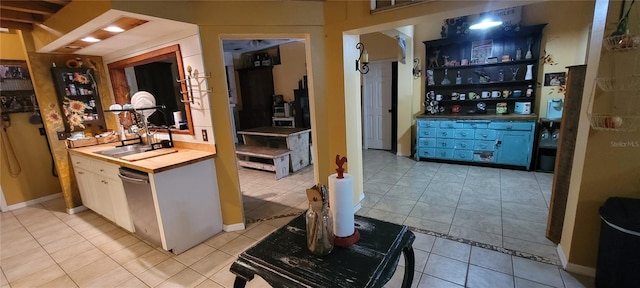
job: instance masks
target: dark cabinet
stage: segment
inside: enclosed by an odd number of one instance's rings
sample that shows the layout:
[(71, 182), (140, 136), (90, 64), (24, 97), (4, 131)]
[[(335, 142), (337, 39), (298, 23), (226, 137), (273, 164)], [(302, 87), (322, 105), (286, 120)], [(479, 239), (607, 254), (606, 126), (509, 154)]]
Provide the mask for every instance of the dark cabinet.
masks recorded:
[(272, 112), (274, 89), (272, 66), (250, 68), (237, 70), (239, 75), (240, 94), (242, 107), (239, 111), (240, 130), (266, 126), (271, 126), (272, 120)]
[(311, 128), (310, 119), (310, 111), (308, 91), (307, 89), (294, 89), (295, 103), (295, 122), (297, 128)]
[(101, 132), (105, 130), (106, 126), (102, 107), (96, 86), (93, 70), (82, 68), (75, 68), (53, 67), (52, 72), (58, 98), (61, 109), (63, 113), (63, 121), (66, 131), (81, 131), (86, 129), (90, 129), (94, 132)]
[(515, 102), (530, 102), (532, 112), (535, 104), (538, 69), (538, 63), (542, 57), (540, 53), (542, 30), (546, 24), (532, 26), (520, 27), (516, 30), (497, 30), (422, 42), (426, 45), (426, 79), (425, 114), (451, 114), (463, 115), (471, 110), (494, 114), (498, 103), (506, 103), (508, 113), (514, 113)]

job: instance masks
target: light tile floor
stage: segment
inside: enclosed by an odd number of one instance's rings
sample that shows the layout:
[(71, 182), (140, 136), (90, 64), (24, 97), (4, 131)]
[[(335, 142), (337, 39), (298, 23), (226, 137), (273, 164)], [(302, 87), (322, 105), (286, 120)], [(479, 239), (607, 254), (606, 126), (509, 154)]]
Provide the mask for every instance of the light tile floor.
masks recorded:
[[(244, 169), (240, 173), (247, 217), (274, 218), (261, 221), (248, 221), (247, 229), (235, 232), (223, 232), (179, 255), (174, 255), (149, 245), (91, 211), (86, 211), (73, 215), (66, 215), (63, 200), (59, 198), (40, 204), (0, 214), (0, 288), (11, 287), (233, 287), (234, 275), (229, 272), (230, 265), (237, 255), (306, 209), (304, 190), (314, 181), (310, 167), (276, 182), (270, 173)], [(557, 266), (534, 261), (432, 235), (417, 232), (414, 246), (416, 257), (414, 287), (593, 287), (593, 279), (570, 275)], [(383, 153), (365, 151), (367, 183), (376, 183), (372, 179), (387, 177), (381, 171), (391, 171), (389, 175), (398, 175), (400, 170), (392, 167), (407, 167), (412, 160)], [(414, 162), (393, 184), (380, 183), (380, 187), (388, 185), (389, 189), (368, 207), (367, 214), (383, 206), (380, 201), (386, 197), (392, 199), (394, 194), (386, 196), (393, 186), (412, 187), (407, 172), (421, 170), (410, 168), (431, 167), (435, 173), (449, 174), (448, 166)], [(419, 201), (428, 191), (433, 180), (429, 179), (426, 188), (420, 193), (407, 188), (406, 192), (415, 194), (413, 208), (408, 211), (403, 222), (408, 220), (418, 203), (430, 203)], [(385, 287), (399, 287), (404, 270), (402, 260), (395, 275)], [(265, 281), (256, 276), (246, 287), (269, 287)], [(441, 217), (444, 225), (450, 220), (450, 229), (455, 226), (457, 211), (449, 217)], [(457, 200), (460, 207), (465, 185), (462, 185), (460, 196)], [(469, 179), (473, 167), (467, 167), (465, 179)], [(372, 169), (371, 163), (378, 163), (380, 169)], [(436, 184), (446, 188), (454, 184)], [(409, 206), (404, 204), (392, 204), (388, 206)], [(455, 171), (465, 170), (460, 166)]]

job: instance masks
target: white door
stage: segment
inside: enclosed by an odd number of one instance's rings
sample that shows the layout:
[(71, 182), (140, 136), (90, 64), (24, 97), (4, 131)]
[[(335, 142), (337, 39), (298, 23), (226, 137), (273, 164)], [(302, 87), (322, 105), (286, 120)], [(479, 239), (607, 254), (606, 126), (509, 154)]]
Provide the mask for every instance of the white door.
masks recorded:
[(365, 148), (390, 150), (392, 141), (391, 137), (392, 95), (392, 71), (390, 62), (384, 62), (380, 63), (369, 63), (370, 72), (364, 75), (363, 95), (364, 119)]

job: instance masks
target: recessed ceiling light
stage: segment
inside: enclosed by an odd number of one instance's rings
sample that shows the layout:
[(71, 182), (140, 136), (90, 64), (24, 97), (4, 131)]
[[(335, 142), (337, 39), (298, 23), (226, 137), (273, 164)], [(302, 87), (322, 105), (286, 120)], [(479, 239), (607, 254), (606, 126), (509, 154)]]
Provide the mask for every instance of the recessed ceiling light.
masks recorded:
[(117, 26), (113, 25), (109, 26), (102, 29), (109, 32), (117, 33), (124, 32), (125, 30)]
[(81, 40), (85, 42), (93, 43), (101, 41), (101, 40), (94, 37), (89, 36), (81, 39)]

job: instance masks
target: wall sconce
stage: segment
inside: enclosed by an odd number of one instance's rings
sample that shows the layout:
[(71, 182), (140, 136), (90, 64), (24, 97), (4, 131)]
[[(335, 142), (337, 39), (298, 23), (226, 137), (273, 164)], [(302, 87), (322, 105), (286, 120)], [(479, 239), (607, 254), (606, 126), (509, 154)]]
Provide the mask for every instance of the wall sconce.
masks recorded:
[(362, 74), (366, 74), (369, 72), (368, 61), (368, 54), (362, 43), (357, 43), (356, 48), (361, 51), (360, 52), (359, 57), (356, 61), (356, 71), (358, 71)]
[(412, 72), (415, 79), (420, 78), (422, 74), (422, 72), (420, 64), (420, 60), (419, 58), (415, 58), (413, 61), (413, 68)]

